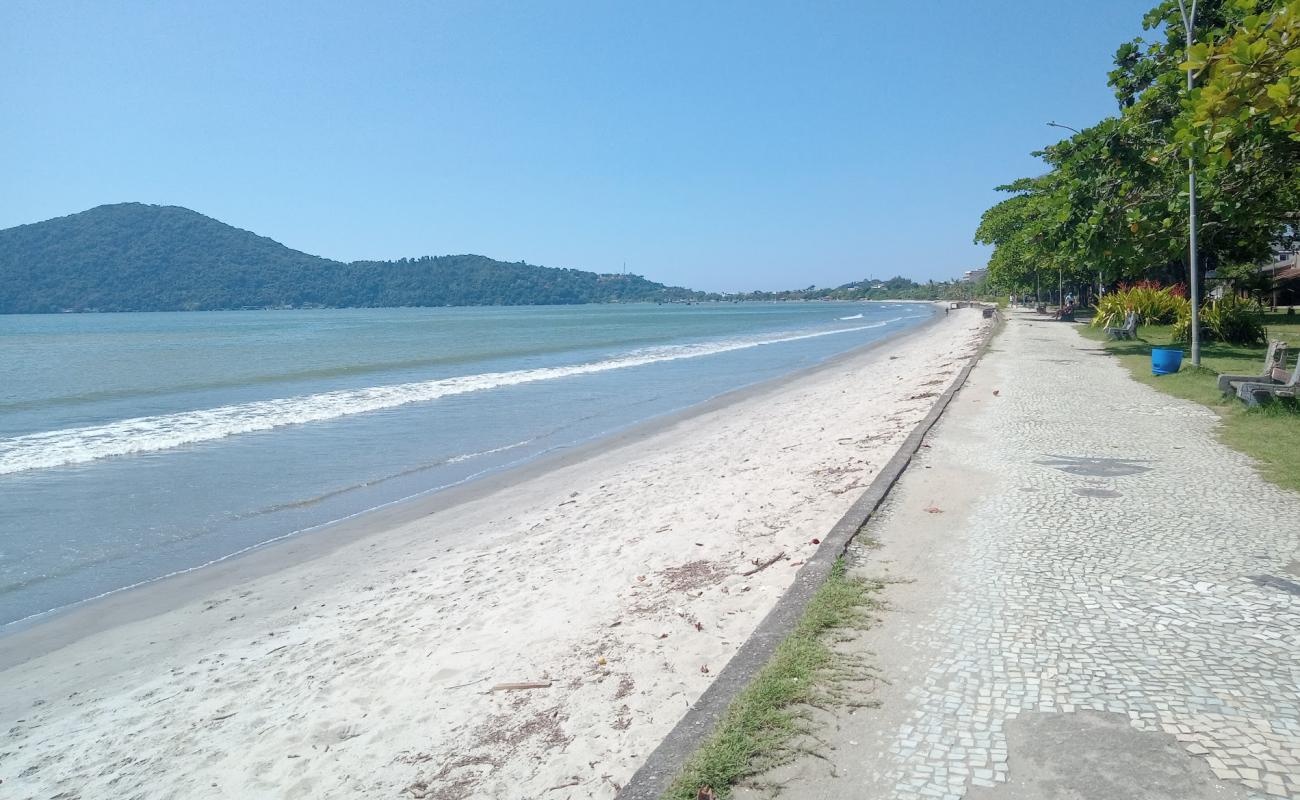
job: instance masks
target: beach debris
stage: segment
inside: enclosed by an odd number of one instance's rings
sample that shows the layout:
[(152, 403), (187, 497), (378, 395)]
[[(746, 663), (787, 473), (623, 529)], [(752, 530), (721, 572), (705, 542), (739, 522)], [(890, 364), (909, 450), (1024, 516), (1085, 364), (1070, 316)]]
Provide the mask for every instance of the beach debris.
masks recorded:
[(552, 686), (552, 681), (547, 680), (545, 681), (534, 681), (516, 682), (500, 683), (493, 686), (490, 690), (491, 692), (504, 691), (512, 691), (548, 688)]
[(660, 533), (665, 532), (671, 530), (671, 525), (665, 526), (656, 530), (656, 533)]
[(569, 781), (552, 786), (545, 790), (546, 792), (576, 786), (581, 784), (581, 779), (577, 777), (573, 777)]
[(430, 789), (427, 784), (421, 781), (416, 781), (404, 789), (402, 793), (408, 793), (417, 800), (421, 800), (429, 795)]
[(718, 796), (710, 786), (706, 785), (699, 788), (695, 800), (718, 800)]
[(694, 621), (693, 624), (694, 628), (698, 631), (703, 631), (704, 627), (703, 624), (698, 621)]
[(927, 512), (927, 513), (934, 514), (944, 513), (942, 509), (932, 504), (923, 510)]
[(781, 559), (785, 556), (785, 551), (781, 551), (776, 555), (764, 562), (760, 563), (758, 559), (754, 559), (751, 563), (755, 565), (754, 569), (742, 573), (742, 576), (750, 576), (767, 568)]
[(822, 541), (818, 538), (812, 538), (810, 543), (814, 545), (819, 545)]
[(217, 716), (213, 718), (213, 722), (220, 722), (235, 716), (238, 712), (232, 712), (226, 714)]
[(636, 578), (638, 582), (642, 582), (645, 581), (646, 577), (645, 575), (640, 575)]
[(710, 670), (707, 664), (701, 666), (699, 671), (703, 674), (709, 674)]
[(1000, 390), (996, 389), (994, 389), (991, 393), (995, 396), (999, 396), (1000, 394)]

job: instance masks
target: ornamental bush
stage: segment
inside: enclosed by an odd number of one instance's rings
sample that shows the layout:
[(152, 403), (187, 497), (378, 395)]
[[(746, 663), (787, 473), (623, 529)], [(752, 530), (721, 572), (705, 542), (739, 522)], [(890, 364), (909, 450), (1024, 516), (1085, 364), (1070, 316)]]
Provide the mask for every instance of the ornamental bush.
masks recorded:
[(1143, 281), (1132, 285), (1120, 284), (1118, 289), (1100, 297), (1092, 323), (1096, 327), (1122, 327), (1129, 311), (1136, 311), (1141, 325), (1174, 324), (1184, 312), (1190, 316), (1189, 305), (1184, 288), (1181, 284), (1163, 287), (1157, 281)]
[[(1250, 346), (1266, 344), (1266, 333), (1263, 321), (1263, 309), (1257, 302), (1232, 295), (1228, 295), (1219, 300), (1212, 300), (1202, 305), (1200, 316), (1202, 339), (1206, 341), (1217, 341), (1232, 344)], [(1187, 310), (1181, 313), (1174, 329), (1175, 340), (1186, 341), (1190, 339), (1190, 305)]]

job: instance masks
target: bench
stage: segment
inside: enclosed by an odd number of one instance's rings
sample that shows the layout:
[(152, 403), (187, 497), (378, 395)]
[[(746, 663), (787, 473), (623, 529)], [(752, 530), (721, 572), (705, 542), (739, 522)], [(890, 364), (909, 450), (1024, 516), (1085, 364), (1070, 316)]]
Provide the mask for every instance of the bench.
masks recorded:
[(1120, 327), (1108, 327), (1104, 329), (1106, 335), (1110, 338), (1118, 340), (1123, 339), (1135, 339), (1138, 322), (1138, 316), (1135, 311), (1130, 311), (1126, 316), (1124, 325)]
[(1270, 341), (1266, 351), (1262, 373), (1251, 375), (1240, 375), (1222, 374), (1218, 376), (1217, 387), (1220, 392), (1226, 394), (1235, 394), (1237, 385), (1248, 382), (1259, 383), (1275, 383), (1273, 372), (1280, 369), (1284, 372), (1288, 346), (1284, 341)]
[(1235, 384), (1237, 396), (1251, 406), (1258, 406), (1265, 400), (1271, 398), (1289, 397), (1293, 398), (1297, 397), (1297, 389), (1300, 384), (1300, 359), (1297, 359), (1296, 365), (1289, 375), (1284, 368), (1278, 367), (1274, 368), (1270, 374), (1271, 381), (1265, 382), (1252, 381)]

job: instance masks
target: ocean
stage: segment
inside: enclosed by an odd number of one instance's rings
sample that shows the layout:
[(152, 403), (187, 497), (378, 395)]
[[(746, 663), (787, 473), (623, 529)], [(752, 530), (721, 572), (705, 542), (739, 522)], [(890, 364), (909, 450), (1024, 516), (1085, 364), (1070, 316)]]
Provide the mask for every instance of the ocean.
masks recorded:
[(265, 311), (82, 315), (0, 316), (0, 626), (7, 627), (97, 596), (197, 567), (388, 504), (460, 484), (706, 401), (723, 393), (785, 374), (916, 326), (936, 312), (929, 305), (884, 303), (736, 304)]

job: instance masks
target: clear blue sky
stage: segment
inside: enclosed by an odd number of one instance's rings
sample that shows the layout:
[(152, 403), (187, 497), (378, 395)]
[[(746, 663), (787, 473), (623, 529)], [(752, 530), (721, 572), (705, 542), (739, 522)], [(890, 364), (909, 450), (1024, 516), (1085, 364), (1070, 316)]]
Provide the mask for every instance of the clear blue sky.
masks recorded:
[(77, 2), (4, 0), (0, 10), (0, 229), (123, 200), (182, 205), (311, 253), (344, 260), (472, 252), (507, 260), (606, 271), (630, 270), (660, 281), (713, 290), (832, 285), (869, 276), (952, 277), (987, 260), (970, 239), (982, 211), (998, 198), (993, 186), (1040, 169), (1029, 152), (1059, 138), (1046, 120), (1082, 126), (1115, 111), (1105, 76), (1116, 46), (1141, 32), (1141, 15), (1155, 0), (857, 2), (312, 2)]

